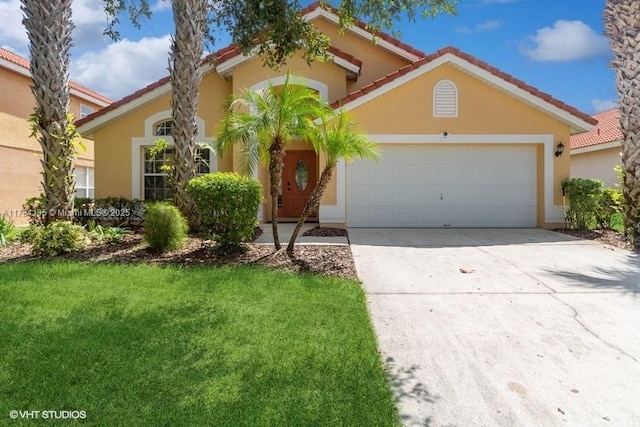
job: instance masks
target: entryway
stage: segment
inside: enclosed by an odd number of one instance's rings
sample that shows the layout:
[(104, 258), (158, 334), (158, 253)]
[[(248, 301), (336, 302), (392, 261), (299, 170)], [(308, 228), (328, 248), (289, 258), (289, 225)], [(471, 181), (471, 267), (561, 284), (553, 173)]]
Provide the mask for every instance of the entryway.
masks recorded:
[[(316, 185), (317, 177), (317, 157), (315, 152), (311, 150), (290, 150), (285, 153), (281, 193), (278, 199), (278, 216), (284, 219), (288, 218), (295, 219), (299, 218), (303, 211), (308, 199)], [(314, 212), (309, 218), (317, 218), (317, 212)]]

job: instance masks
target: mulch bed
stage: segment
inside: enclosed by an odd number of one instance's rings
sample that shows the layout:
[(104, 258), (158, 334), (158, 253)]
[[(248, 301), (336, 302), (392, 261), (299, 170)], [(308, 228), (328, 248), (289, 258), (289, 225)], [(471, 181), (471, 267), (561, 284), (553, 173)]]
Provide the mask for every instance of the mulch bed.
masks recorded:
[[(273, 245), (269, 245), (250, 243), (245, 245), (245, 251), (231, 256), (217, 254), (209, 243), (198, 237), (189, 237), (182, 249), (161, 254), (156, 254), (149, 251), (140, 234), (132, 234), (124, 237), (120, 243), (109, 245), (104, 244), (93, 245), (82, 251), (72, 253), (56, 258), (90, 262), (105, 262), (125, 264), (141, 263), (163, 265), (183, 265), (187, 266), (200, 265), (253, 265), (279, 269), (294, 272), (310, 272), (323, 275), (357, 279), (357, 276), (350, 247), (346, 245), (296, 245), (293, 256), (289, 256), (284, 250), (276, 251)], [(31, 245), (16, 243), (0, 249), (0, 262), (17, 262), (31, 260), (48, 259), (31, 254)]]
[(625, 237), (624, 233), (610, 230), (584, 230), (562, 229), (557, 229), (556, 231), (576, 237), (588, 240), (593, 240), (603, 244), (633, 251), (633, 246)]
[(341, 237), (343, 236), (348, 237), (348, 233), (346, 229), (341, 228), (327, 227), (317, 226), (303, 233), (303, 236), (326, 237)]

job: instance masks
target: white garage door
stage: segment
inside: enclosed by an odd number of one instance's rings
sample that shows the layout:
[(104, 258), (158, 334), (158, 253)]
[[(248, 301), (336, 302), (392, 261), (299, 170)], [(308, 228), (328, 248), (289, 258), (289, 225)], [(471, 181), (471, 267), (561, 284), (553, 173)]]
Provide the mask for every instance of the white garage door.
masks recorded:
[(365, 160), (359, 160), (347, 165), (346, 187), (347, 225), (353, 227), (536, 227), (536, 179), (537, 175), (535, 146), (479, 146), (475, 147), (399, 145), (381, 145), (381, 156), (378, 163)]

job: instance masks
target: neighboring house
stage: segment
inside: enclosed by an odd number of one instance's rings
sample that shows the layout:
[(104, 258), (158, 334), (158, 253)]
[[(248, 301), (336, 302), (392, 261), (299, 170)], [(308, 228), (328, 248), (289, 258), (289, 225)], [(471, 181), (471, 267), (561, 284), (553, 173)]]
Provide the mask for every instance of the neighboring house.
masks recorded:
[[(21, 210), (26, 199), (42, 194), (41, 179), (41, 148), (36, 138), (30, 137), (31, 131), (27, 120), (34, 111), (35, 102), (31, 90), (30, 65), (29, 61), (7, 50), (0, 48), (0, 214), (5, 213), (12, 217), (17, 224), (28, 224), (28, 219)], [(112, 103), (109, 99), (75, 83), (71, 83), (71, 100), (70, 111), (77, 118), (84, 117)], [(85, 140), (86, 151), (79, 153), (76, 163), (76, 196), (81, 197), (93, 197), (94, 179), (94, 156), (93, 141)]]
[[(223, 115), (223, 101), (247, 88), (254, 89), (283, 84), (287, 70), (302, 78), (295, 82), (313, 88), (336, 108), (348, 109), (361, 128), (382, 147), (380, 161), (340, 162), (319, 208), (319, 223), (363, 227), (555, 227), (563, 223), (561, 180), (569, 176), (569, 154), (555, 155), (559, 144), (567, 145), (571, 134), (590, 130), (595, 122), (591, 117), (469, 55), (450, 47), (427, 55), (387, 35), (380, 33), (376, 44), (362, 22), (339, 34), (337, 14), (313, 4), (301, 13), (331, 39), (332, 62), (308, 64), (298, 56), (291, 59), (285, 67), (276, 71), (264, 68), (260, 57), (244, 56), (232, 45), (204, 59), (198, 115), (198, 139), (210, 143), (214, 141), (216, 128)], [(148, 149), (160, 135), (166, 138), (171, 122), (169, 79), (164, 78), (79, 121), (79, 131), (96, 142), (96, 197), (117, 196), (144, 199), (165, 198), (168, 194), (168, 185), (157, 160), (150, 159)], [(295, 141), (287, 152), (279, 211), (284, 218), (297, 218), (303, 206), (304, 192), (314, 185), (323, 164), (303, 141)], [(212, 171), (238, 170), (232, 151), (211, 158), (208, 164)], [(262, 220), (269, 221), (270, 200), (267, 196), (259, 214)], [(262, 167), (257, 174), (268, 195), (268, 172)]]
[(618, 175), (614, 170), (614, 166), (621, 165), (621, 143), (623, 136), (620, 130), (620, 115), (618, 109), (611, 109), (592, 116), (598, 122), (595, 128), (587, 132), (573, 135), (570, 140), (571, 177), (592, 178), (602, 180), (605, 187), (613, 188), (619, 181)]

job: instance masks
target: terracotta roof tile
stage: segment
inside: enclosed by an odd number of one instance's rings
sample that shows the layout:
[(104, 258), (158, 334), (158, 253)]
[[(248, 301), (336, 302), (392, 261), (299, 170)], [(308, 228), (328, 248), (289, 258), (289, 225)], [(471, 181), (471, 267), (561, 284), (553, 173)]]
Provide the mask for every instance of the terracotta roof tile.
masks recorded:
[(620, 127), (620, 115), (618, 109), (612, 109), (594, 115), (593, 119), (597, 120), (597, 126), (590, 131), (577, 134), (570, 137), (570, 148), (575, 149), (598, 145), (624, 139)]
[(370, 92), (369, 87), (373, 85), (378, 88), (391, 82), (399, 76), (419, 68), (424, 65), (448, 53), (450, 53), (473, 64), (535, 96), (591, 124), (596, 124), (597, 120), (571, 106), (570, 106), (546, 93), (541, 91), (510, 75), (501, 71), (485, 62), (477, 60), (476, 58), (453, 47), (446, 47), (411, 64), (407, 65), (396, 71), (360, 89), (349, 94), (344, 98), (333, 103), (332, 106), (336, 108), (354, 100)]
[[(376, 32), (376, 37), (386, 41), (420, 58), (426, 57), (425, 53), (413, 47), (382, 31)], [(317, 9), (322, 7), (319, 2), (314, 2), (300, 11), (300, 15), (305, 15), (316, 10)], [(371, 31), (367, 28), (367, 24), (357, 19), (354, 25), (366, 31)], [(338, 14), (338, 9), (337, 9), (327, 4), (326, 9), (334, 14)]]
[(328, 52), (345, 60), (355, 65), (360, 68), (362, 67), (363, 63), (363, 62), (352, 55), (345, 52), (341, 50), (334, 46), (330, 45), (328, 48)]
[[(29, 71), (30, 71), (30, 61), (14, 53), (0, 47), (0, 58), (4, 59)], [(74, 89), (82, 93), (102, 102), (109, 104), (113, 102), (113, 101), (103, 95), (100, 94), (70, 80), (69, 84), (70, 88)]]

